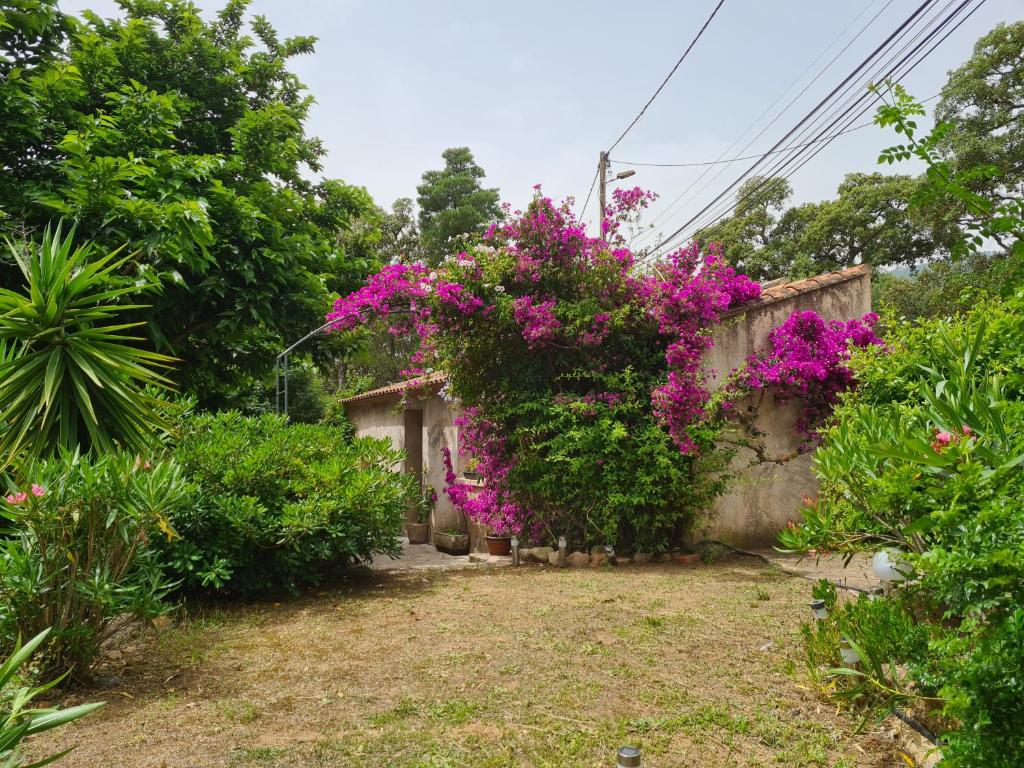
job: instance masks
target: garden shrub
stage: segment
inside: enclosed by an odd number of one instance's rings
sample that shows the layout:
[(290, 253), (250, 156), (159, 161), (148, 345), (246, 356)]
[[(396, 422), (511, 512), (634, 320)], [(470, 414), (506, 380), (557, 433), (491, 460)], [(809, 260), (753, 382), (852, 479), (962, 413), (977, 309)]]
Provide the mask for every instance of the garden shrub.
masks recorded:
[(13, 487), (0, 506), (11, 530), (0, 544), (0, 643), (9, 651), (20, 637), (32, 637), (52, 626), (48, 644), (39, 659), (45, 673), (58, 675), (70, 670), (75, 677), (85, 677), (96, 660), (123, 636), (122, 632), (134, 619), (149, 619), (167, 610), (163, 598), (170, 589), (152, 545), (154, 541), (174, 535), (168, 521), (187, 500), (187, 487), (177, 466), (171, 461), (150, 462), (125, 454), (109, 454), (96, 458), (65, 454), (62, 458), (27, 466), (25, 474), (30, 479), (19, 489)]
[(191, 416), (184, 421), (174, 455), (193, 485), (193, 503), (176, 511), (171, 521), (180, 538), (163, 543), (170, 575), (190, 590), (221, 587), (246, 596), (277, 588), (295, 590), (355, 562), (370, 559), (376, 553), (396, 554), (404, 510), (414, 500), (412, 477), (390, 471), (402, 457), (387, 441), (364, 438), (348, 440), (344, 429), (325, 425), (290, 425), (284, 417), (268, 414), (252, 418), (233, 412)]
[[(945, 760), (952, 766), (1010, 766), (1024, 750), (1024, 692), (1020, 641), (1024, 606), (1024, 402), (1022, 395), (1024, 301), (1020, 295), (1005, 301), (989, 301), (961, 318), (890, 326), (886, 352), (867, 349), (852, 361), (860, 387), (845, 395), (814, 461), (821, 484), (819, 498), (804, 510), (804, 522), (779, 536), (787, 549), (849, 552), (893, 547), (900, 550), (916, 576), (913, 586), (899, 590), (907, 611), (928, 627), (927, 641), (910, 647), (880, 643), (880, 632), (850, 623), (845, 629), (870, 658), (885, 658), (885, 670), (906, 669), (906, 698), (937, 697), (953, 726), (943, 735)], [(868, 685), (858, 690), (864, 700), (886, 708), (895, 700), (892, 686)], [(864, 672), (868, 683), (883, 674), (881, 664), (878, 673)], [(897, 625), (896, 613), (887, 622)]]

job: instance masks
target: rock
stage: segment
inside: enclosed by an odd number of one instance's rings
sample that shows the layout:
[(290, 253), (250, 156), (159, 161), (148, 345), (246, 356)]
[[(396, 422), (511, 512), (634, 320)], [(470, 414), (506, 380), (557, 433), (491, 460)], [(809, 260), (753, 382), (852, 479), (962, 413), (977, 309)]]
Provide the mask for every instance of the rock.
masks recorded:
[(550, 547), (534, 547), (529, 550), (530, 554), (530, 559), (535, 562), (542, 563), (550, 563), (550, 557), (553, 552), (557, 555), (557, 552)]
[(489, 555), (484, 552), (473, 552), (469, 554), (469, 561), (476, 563), (484, 563), (489, 562)]
[(520, 562), (531, 562), (530, 558), (531, 548), (519, 547), (519, 554)]
[(620, 555), (616, 555), (614, 559), (614, 564), (617, 566), (624, 566), (632, 564), (633, 558), (629, 556)]
[(556, 566), (560, 563), (558, 562), (559, 554), (557, 550), (551, 550), (548, 555), (548, 564)]
[(590, 556), (590, 565), (595, 566), (605, 566), (609, 561), (607, 555), (602, 551), (593, 551)]
[(676, 564), (686, 566), (694, 566), (699, 565), (702, 561), (701, 555), (696, 553), (676, 553), (672, 559)]
[(590, 558), (585, 552), (575, 551), (568, 556), (567, 560), (569, 566), (576, 567), (584, 567), (590, 564)]
[(647, 552), (638, 552), (634, 554), (632, 559), (634, 563), (640, 564), (644, 564), (652, 561), (652, 554)]
[(172, 622), (171, 617), (165, 614), (154, 617), (152, 620), (153, 627), (159, 630), (171, 628)]

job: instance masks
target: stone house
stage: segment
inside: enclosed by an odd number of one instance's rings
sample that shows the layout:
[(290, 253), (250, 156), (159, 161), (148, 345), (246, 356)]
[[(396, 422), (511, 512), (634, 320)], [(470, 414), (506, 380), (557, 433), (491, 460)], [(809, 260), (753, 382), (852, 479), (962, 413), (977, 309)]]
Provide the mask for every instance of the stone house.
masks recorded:
[[(695, 533), (697, 539), (715, 538), (739, 547), (772, 544), (776, 533), (789, 521), (795, 519), (803, 496), (818, 492), (809, 454), (797, 452), (802, 440), (795, 427), (799, 414), (799, 403), (775, 403), (770, 391), (746, 399), (754, 415), (754, 426), (760, 435), (756, 448), (741, 447), (732, 461), (736, 480), (727, 493), (718, 498), (706, 524)], [(443, 493), (445, 475), (442, 450), (447, 447), (461, 481), (466, 460), (459, 456), (458, 435), (454, 422), (458, 405), (443, 398), (444, 375), (435, 374), (362, 393), (342, 401), (357, 434), (390, 439), (396, 447), (406, 452), (405, 462), (393, 469), (414, 474), (437, 491), (439, 497), (430, 522), (435, 530), (453, 528), (470, 532), (473, 549), (483, 549), (482, 532), (470, 524)], [(826, 320), (846, 320), (858, 318), (871, 310), (870, 267), (863, 265), (802, 280), (766, 285), (760, 297), (729, 313), (713, 334), (714, 345), (705, 358), (705, 367), (712, 372), (712, 386), (744, 363), (747, 357), (765, 346), (770, 332), (796, 310), (814, 310)]]

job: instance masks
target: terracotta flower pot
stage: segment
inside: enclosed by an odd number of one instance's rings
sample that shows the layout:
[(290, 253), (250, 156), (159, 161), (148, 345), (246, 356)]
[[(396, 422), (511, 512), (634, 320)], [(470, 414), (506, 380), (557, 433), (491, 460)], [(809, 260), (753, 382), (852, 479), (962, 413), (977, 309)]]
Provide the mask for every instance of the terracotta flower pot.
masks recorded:
[(416, 523), (408, 522), (406, 525), (406, 532), (410, 544), (426, 544), (429, 538), (430, 530), (430, 523)]
[(511, 553), (511, 537), (499, 535), (486, 535), (485, 540), (488, 554), (494, 556), (509, 556)]

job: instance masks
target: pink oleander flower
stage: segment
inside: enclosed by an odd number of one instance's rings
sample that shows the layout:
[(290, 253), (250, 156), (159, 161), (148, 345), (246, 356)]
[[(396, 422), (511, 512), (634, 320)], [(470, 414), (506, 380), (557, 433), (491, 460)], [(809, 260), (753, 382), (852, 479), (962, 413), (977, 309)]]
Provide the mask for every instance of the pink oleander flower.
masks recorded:
[(933, 441), (931, 445), (932, 449), (937, 453), (941, 453), (944, 448), (948, 447), (953, 440), (954, 436), (950, 432), (944, 431), (936, 430)]
[(37, 484), (33, 484), (31, 487), (31, 493), (37, 498), (41, 497), (45, 495), (46, 491), (43, 487)]
[(28, 494), (25, 492), (19, 492), (7, 495), (5, 498), (8, 503), (12, 505), (19, 505), (25, 502), (28, 498)]

